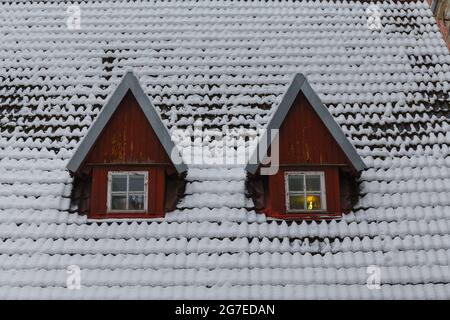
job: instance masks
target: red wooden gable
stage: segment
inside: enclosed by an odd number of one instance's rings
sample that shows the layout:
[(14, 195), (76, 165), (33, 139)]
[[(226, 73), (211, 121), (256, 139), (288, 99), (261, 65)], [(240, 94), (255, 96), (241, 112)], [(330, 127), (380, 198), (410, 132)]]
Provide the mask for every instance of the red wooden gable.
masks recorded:
[(86, 159), (84, 164), (171, 164), (170, 159), (153, 129), (146, 118), (137, 101), (131, 92), (132, 91), (128, 91), (101, 133), (95, 142)]
[[(184, 177), (187, 167), (178, 157), (173, 163), (170, 155), (177, 155), (177, 150), (169, 134), (158, 113), (143, 90), (137, 78), (132, 72), (128, 72), (113, 93), (93, 124), (67, 165), (68, 170), (74, 173), (79, 197), (79, 207), (91, 218), (148, 218), (163, 217), (165, 212), (174, 210), (180, 197), (184, 192), (185, 184)], [(127, 186), (119, 192), (116, 189), (116, 198), (121, 197), (126, 200), (122, 205), (113, 209), (111, 205), (113, 197), (113, 176), (118, 174), (127, 175), (141, 174), (145, 177), (144, 190), (139, 190), (139, 196), (143, 196), (142, 209), (133, 209), (128, 205), (131, 197), (135, 197), (135, 190), (129, 190), (130, 186), (127, 181)]]
[(328, 129), (319, 117), (302, 92), (300, 91), (279, 129), (279, 137), (280, 165), (286, 165), (291, 164), (324, 165), (329, 164), (351, 166), (351, 164), (347, 157)]
[[(264, 154), (273, 147), (279, 147), (279, 153), (280, 164), (311, 165), (337, 165), (349, 168), (355, 174), (365, 169), (365, 164), (353, 146), (315, 92), (309, 84), (305, 76), (301, 74), (296, 74), (293, 79), (267, 126), (267, 131), (262, 137), (257, 151), (253, 153), (246, 167), (246, 171), (254, 175), (260, 166), (265, 163), (260, 155)], [(271, 143), (260, 143), (266, 141), (270, 142), (275, 132), (279, 133), (279, 145), (272, 146)], [(277, 164), (273, 162), (271, 166), (272, 170)], [(277, 153), (272, 158), (277, 159)]]

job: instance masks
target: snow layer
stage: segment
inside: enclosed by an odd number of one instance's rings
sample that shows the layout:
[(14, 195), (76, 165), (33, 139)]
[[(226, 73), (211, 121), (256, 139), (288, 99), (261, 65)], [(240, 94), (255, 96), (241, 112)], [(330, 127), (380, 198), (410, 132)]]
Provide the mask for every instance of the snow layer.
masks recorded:
[[(367, 3), (352, 1), (240, 2), (216, 1), (190, 1), (164, 2), (113, 0), (81, 2), (81, 30), (68, 30), (65, 2), (2, 1), (0, 16), (0, 194), (0, 298), (78, 298), (82, 299), (117, 298), (271, 298), (276, 299), (357, 298), (409, 299), (414, 298), (450, 299), (450, 127), (449, 122), (450, 56), (426, 2), (379, 1), (382, 29), (367, 29)], [(182, 130), (176, 141), (182, 147), (193, 143), (217, 147), (221, 129), (230, 130), (235, 137), (244, 129), (254, 130), (264, 127), (295, 72), (304, 73), (369, 168), (361, 175), (361, 198), (354, 211), (335, 222), (290, 223), (271, 220), (251, 210), (252, 203), (245, 195), (245, 173), (242, 167), (192, 165), (188, 173), (186, 195), (178, 208), (161, 220), (93, 221), (70, 210), (71, 178), (64, 166), (126, 70), (134, 70), (170, 130)], [(66, 267), (76, 264), (82, 269), (81, 290), (66, 289)], [(372, 265), (381, 267), (381, 290), (368, 290), (366, 268)]]

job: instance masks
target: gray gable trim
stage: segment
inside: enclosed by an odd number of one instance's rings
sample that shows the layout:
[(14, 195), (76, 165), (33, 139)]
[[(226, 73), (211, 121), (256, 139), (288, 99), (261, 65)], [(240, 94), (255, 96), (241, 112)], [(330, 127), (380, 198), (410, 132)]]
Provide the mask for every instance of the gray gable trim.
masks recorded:
[[(309, 84), (306, 78), (303, 74), (297, 73), (284, 95), (277, 109), (268, 124), (266, 133), (262, 136), (260, 140), (271, 141), (262, 145), (265, 150), (260, 150), (261, 154), (266, 154), (271, 143), (275, 137), (271, 137), (270, 133), (272, 129), (279, 129), (300, 91), (304, 94), (306, 98), (341, 148), (350, 161), (354, 168), (358, 171), (363, 171), (366, 167), (363, 161), (356, 151), (354, 147), (349, 141), (326, 107), (322, 103), (320, 99)], [(251, 157), (249, 162), (246, 167), (246, 171), (254, 174), (261, 164), (258, 158), (258, 150), (255, 150)]]
[[(170, 137), (169, 131), (163, 123), (158, 112), (152, 104), (150, 100), (143, 90), (136, 76), (131, 71), (126, 73), (123, 79), (99, 114), (84, 138), (68, 163), (66, 167), (69, 171), (74, 172), (78, 171), (82, 163), (89, 152), (102, 131), (114, 113), (127, 92), (130, 89), (160, 141), (170, 158), (173, 150), (177, 150), (173, 142)], [(174, 165), (179, 173), (187, 171), (187, 166), (181, 160), (178, 152), (178, 160)]]

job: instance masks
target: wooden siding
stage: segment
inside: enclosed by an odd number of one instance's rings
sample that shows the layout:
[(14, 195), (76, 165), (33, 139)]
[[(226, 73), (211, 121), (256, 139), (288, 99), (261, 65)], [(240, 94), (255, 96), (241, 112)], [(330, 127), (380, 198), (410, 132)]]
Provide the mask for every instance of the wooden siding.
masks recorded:
[(294, 104), (290, 109), (279, 131), (280, 139), (280, 164), (284, 165), (291, 164), (333, 164), (350, 165), (350, 162), (333, 137), (302, 93), (295, 99)]
[(129, 91), (124, 98), (90, 151), (85, 162), (87, 164), (112, 163), (138, 163), (171, 164), (170, 159), (152, 128), (131, 92)]

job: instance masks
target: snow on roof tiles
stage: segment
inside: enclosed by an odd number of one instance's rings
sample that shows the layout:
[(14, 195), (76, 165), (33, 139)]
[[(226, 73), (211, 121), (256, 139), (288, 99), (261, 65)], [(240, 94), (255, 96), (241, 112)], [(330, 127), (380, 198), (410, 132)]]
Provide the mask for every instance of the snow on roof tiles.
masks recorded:
[[(81, 2), (81, 30), (67, 29), (66, 3), (29, 1), (20, 2), (2, 1), (0, 15), (1, 42), (0, 49), (0, 239), (0, 298), (344, 298), (450, 298), (450, 192), (449, 121), (450, 57), (426, 2), (379, 1), (382, 29), (373, 31), (367, 27), (367, 3), (351, 1), (253, 2), (201, 1), (176, 3), (115, 0)], [(157, 221), (92, 221), (76, 213), (70, 204), (72, 178), (64, 167), (111, 93), (127, 70), (134, 70), (168, 128), (190, 128), (197, 119), (212, 132), (222, 127), (255, 129), (265, 126), (295, 73), (303, 73), (368, 167), (361, 175), (361, 199), (353, 211), (338, 222), (299, 222), (271, 221), (251, 210), (244, 194), (245, 168), (190, 167), (186, 195), (178, 209)], [(82, 290), (68, 290), (65, 283), (67, 266), (74, 264), (82, 269)], [(381, 290), (368, 290), (366, 267), (374, 264), (381, 268)]]

